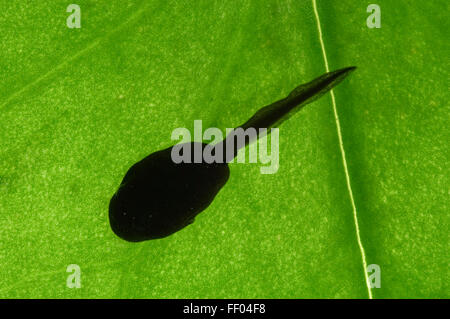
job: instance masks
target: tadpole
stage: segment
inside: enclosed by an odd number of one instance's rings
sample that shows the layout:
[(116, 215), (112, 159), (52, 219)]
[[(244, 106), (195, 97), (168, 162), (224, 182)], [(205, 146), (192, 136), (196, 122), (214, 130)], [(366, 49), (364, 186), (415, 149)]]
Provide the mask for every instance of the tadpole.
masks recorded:
[[(224, 145), (232, 139), (236, 139), (243, 131), (234, 129), (222, 142), (212, 146), (215, 151), (222, 147), (223, 160), (210, 163), (203, 160), (199, 163), (194, 162), (193, 155), (190, 163), (185, 162), (175, 163), (172, 158), (172, 150), (175, 146), (162, 150), (154, 152), (132, 166), (125, 175), (117, 191), (110, 200), (109, 211), (109, 219), (111, 228), (116, 235), (125, 240), (132, 242), (136, 242), (167, 237), (194, 222), (195, 217), (209, 206), (222, 187), (226, 184), (230, 173), (228, 164), (237, 154), (238, 150), (259, 137), (245, 139), (245, 143), (234, 143), (234, 147), (230, 152)], [(255, 128), (259, 135), (260, 128), (266, 128), (269, 135), (271, 128), (276, 127), (297, 112), (305, 105), (314, 101), (326, 93), (338, 84), (357, 67), (348, 67), (331, 72), (326, 73), (310, 82), (296, 87), (287, 97), (260, 109), (246, 122), (240, 126), (244, 131), (249, 128)], [(203, 151), (208, 144), (196, 142), (190, 142), (192, 149)]]

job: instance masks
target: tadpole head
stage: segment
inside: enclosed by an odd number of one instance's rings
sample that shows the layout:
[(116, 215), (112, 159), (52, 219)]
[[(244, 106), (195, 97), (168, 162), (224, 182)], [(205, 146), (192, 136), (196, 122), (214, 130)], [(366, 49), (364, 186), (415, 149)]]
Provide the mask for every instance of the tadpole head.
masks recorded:
[[(111, 227), (117, 236), (128, 241), (135, 242), (166, 237), (180, 230), (193, 222), (196, 215), (208, 207), (221, 188), (225, 185), (229, 177), (229, 169), (226, 163), (183, 163), (178, 164), (173, 161), (171, 155), (173, 146), (164, 150), (153, 153), (131, 167), (126, 174), (119, 188), (111, 199), (109, 207), (109, 218)], [(206, 144), (196, 143), (190, 143), (192, 148), (200, 144), (203, 150)]]

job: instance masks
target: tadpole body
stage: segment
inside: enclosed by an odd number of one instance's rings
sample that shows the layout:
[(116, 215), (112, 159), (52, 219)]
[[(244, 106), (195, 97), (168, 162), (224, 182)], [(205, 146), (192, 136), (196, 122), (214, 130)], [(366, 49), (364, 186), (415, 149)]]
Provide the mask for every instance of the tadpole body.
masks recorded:
[[(172, 158), (172, 150), (174, 146), (153, 153), (143, 159), (132, 166), (125, 175), (118, 189), (111, 199), (109, 207), (109, 218), (111, 227), (115, 234), (126, 241), (136, 242), (167, 237), (194, 222), (195, 217), (209, 206), (222, 187), (226, 184), (230, 174), (228, 164), (236, 155), (239, 149), (254, 141), (247, 139), (244, 144), (235, 143), (234, 149), (227, 153), (225, 146), (223, 156), (223, 161), (210, 163), (203, 161), (196, 163), (193, 157), (190, 163), (175, 163)], [(287, 97), (260, 109), (249, 120), (239, 127), (245, 130), (252, 127), (258, 132), (260, 128), (266, 128), (269, 134), (271, 128), (277, 126), (301, 109), (305, 105), (315, 100), (330, 90), (344, 79), (356, 67), (349, 67), (325, 74), (308, 83), (298, 86)], [(221, 142), (213, 147), (222, 147), (231, 139), (236, 139), (239, 130), (232, 132)], [(192, 150), (197, 146), (203, 151), (207, 144), (191, 142)]]

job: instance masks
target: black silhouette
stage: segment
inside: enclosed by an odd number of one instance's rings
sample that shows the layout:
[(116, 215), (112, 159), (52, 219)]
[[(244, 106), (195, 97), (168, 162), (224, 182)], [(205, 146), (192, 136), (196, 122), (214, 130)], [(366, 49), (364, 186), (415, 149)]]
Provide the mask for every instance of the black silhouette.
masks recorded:
[[(211, 163), (194, 163), (193, 157), (191, 163), (174, 163), (171, 156), (173, 146), (167, 149), (153, 153), (131, 167), (125, 176), (119, 188), (110, 201), (109, 210), (110, 225), (115, 234), (128, 241), (135, 242), (166, 237), (193, 223), (195, 216), (208, 207), (222, 187), (226, 184), (230, 174), (228, 164), (236, 155), (239, 149), (253, 141), (248, 139), (242, 144), (235, 143), (234, 149), (228, 153), (224, 150), (222, 163), (215, 162)], [(301, 109), (305, 105), (310, 103), (329, 91), (353, 71), (355, 66), (327, 73), (308, 83), (298, 86), (285, 98), (272, 104), (262, 108), (252, 117), (240, 127), (244, 129), (254, 128), (259, 132), (259, 128), (271, 128), (277, 126)], [(222, 147), (230, 138), (236, 138), (238, 133), (234, 131), (227, 136), (225, 140), (217, 144), (214, 148)], [(200, 146), (201, 151), (208, 145), (192, 142), (190, 146), (194, 149), (195, 145)]]

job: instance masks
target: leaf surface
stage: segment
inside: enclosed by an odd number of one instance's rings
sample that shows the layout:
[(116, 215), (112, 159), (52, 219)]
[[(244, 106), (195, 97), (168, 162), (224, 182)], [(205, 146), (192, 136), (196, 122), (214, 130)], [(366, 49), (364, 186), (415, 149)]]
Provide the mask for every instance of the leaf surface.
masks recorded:
[[(197, 217), (194, 224), (166, 239), (134, 244), (118, 239), (110, 229), (107, 216), (108, 203), (128, 168), (146, 155), (175, 143), (169, 136), (177, 126), (192, 129), (194, 120), (201, 119), (205, 127), (232, 128), (248, 119), (257, 109), (287, 95), (293, 88), (325, 72), (316, 21), (311, 1), (126, 1), (78, 1), (82, 11), (82, 29), (69, 29), (66, 25), (66, 1), (2, 1), (0, 56), (0, 259), (1, 297), (45, 298), (368, 298), (331, 99), (326, 95), (284, 123), (280, 129), (280, 168), (275, 175), (260, 175), (261, 164), (232, 164), (230, 180), (209, 208)], [(374, 297), (448, 297), (447, 276), (448, 174), (446, 142), (449, 138), (446, 52), (448, 47), (444, 31), (447, 2), (377, 1), (382, 9), (382, 29), (367, 29), (365, 4), (347, 0), (337, 2), (317, 1), (328, 60), (331, 70), (355, 64), (359, 70), (334, 90), (362, 239), (368, 263), (380, 264), (382, 273), (381, 289), (373, 289)], [(82, 272), (82, 289), (66, 288), (66, 266), (78, 263)]]

